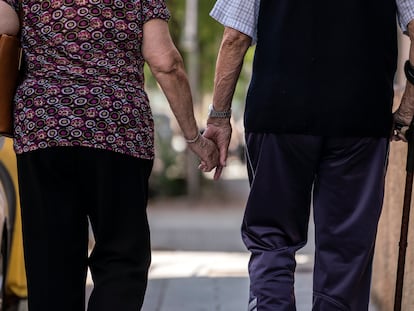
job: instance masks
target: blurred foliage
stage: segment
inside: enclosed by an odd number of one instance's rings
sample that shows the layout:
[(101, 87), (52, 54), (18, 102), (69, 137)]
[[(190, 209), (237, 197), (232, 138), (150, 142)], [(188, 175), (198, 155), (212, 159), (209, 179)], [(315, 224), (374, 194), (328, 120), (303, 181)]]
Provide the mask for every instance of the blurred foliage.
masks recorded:
[(172, 146), (171, 142), (172, 142), (174, 134), (170, 125), (170, 120), (168, 116), (161, 114), (154, 114), (154, 120), (157, 130), (155, 134), (156, 158), (154, 159), (154, 163), (152, 173), (150, 177), (149, 188), (149, 192), (151, 197), (184, 195), (186, 187), (185, 174), (185, 154), (177, 152)]
[[(215, 64), (217, 53), (220, 43), (223, 30), (223, 26), (210, 17), (209, 13), (215, 4), (215, 0), (198, 0), (198, 43), (200, 54), (200, 90), (202, 93), (211, 92), (213, 83)], [(182, 42), (185, 25), (185, 5), (186, 1), (180, 0), (167, 0), (166, 2), (171, 14), (171, 19), (169, 23), (171, 33), (173, 40), (183, 56), (184, 60), (186, 58), (186, 54), (182, 48), (181, 42)]]

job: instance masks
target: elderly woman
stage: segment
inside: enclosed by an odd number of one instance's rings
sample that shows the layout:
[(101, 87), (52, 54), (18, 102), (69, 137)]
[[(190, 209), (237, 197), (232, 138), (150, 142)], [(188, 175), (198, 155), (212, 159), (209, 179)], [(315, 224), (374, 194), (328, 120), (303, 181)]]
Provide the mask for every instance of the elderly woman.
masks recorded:
[[(218, 151), (216, 145), (199, 134), (193, 112), (192, 99), (182, 60), (170, 37), (168, 26), (169, 12), (163, 0), (25, 0), (23, 4), (22, 42), (25, 58), (25, 75), (15, 95), (14, 143), (18, 164), (26, 268), (27, 272), (29, 309), (33, 311), (80, 311), (85, 309), (85, 282), (88, 265), (91, 271), (94, 287), (88, 303), (88, 311), (101, 311), (110, 310), (135, 311), (141, 308), (147, 283), (147, 274), (150, 262), (150, 240), (146, 213), (148, 181), (154, 158), (154, 125), (147, 95), (144, 89), (143, 65), (146, 61), (166, 96), (190, 149), (201, 159), (200, 169), (210, 171), (218, 165)], [(88, 259), (88, 216), (91, 223), (96, 243)], [(7, 0), (14, 8), (18, 8), (17, 0)]]

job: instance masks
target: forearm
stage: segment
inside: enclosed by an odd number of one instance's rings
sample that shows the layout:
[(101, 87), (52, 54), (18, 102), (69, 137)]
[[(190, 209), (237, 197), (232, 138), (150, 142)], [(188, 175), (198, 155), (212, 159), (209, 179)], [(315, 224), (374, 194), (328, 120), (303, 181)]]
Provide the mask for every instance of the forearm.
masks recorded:
[[(230, 28), (225, 28), (222, 41), (218, 55), (216, 66), (214, 84), (213, 105), (214, 111), (229, 111), (236, 86), (242, 67), (245, 54), (250, 45), (251, 41), (250, 37)], [(204, 136), (214, 141), (218, 146), (220, 153), (220, 167), (216, 170), (215, 179), (220, 177), (223, 168), (226, 164), (228, 149), (231, 138), (232, 130), (230, 118), (223, 118), (210, 116), (207, 120), (207, 125)]]
[(214, 84), (214, 92), (213, 99), (214, 109), (218, 111), (226, 111), (230, 109), (232, 100), (237, 83), (243, 64), (244, 57), (251, 42), (251, 38), (231, 28), (225, 28), (221, 45), (216, 64)]
[(192, 97), (188, 81), (185, 72), (182, 58), (174, 44), (169, 33), (168, 25), (165, 21), (158, 19), (153, 19), (144, 24), (143, 31), (144, 33), (141, 51), (153, 74), (166, 96), (170, 106), (186, 139), (191, 139), (197, 136), (198, 130), (194, 116)]
[(171, 51), (172, 55), (165, 56), (171, 58), (171, 62), (166, 68), (151, 68), (153, 74), (166, 96), (172, 111), (186, 139), (191, 139), (197, 136), (198, 129), (194, 115), (192, 96), (186, 73), (185, 72), (182, 59), (178, 52)]
[(189, 148), (200, 158), (200, 169), (205, 172), (210, 171), (218, 165), (218, 150), (215, 144), (211, 141), (200, 135), (194, 115), (193, 103), (189, 83), (186, 75), (182, 58), (174, 44), (169, 33), (168, 25), (165, 21), (158, 19), (153, 19), (144, 24), (143, 32), (144, 32), (141, 50), (144, 58), (148, 64), (154, 76), (161, 87), (168, 101), (172, 111), (188, 143)]

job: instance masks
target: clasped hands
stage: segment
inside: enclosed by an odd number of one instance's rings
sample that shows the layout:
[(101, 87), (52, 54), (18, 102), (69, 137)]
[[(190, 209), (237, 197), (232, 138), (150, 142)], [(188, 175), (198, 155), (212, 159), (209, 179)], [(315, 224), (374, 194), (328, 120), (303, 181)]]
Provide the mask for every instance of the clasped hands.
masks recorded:
[(198, 167), (202, 172), (209, 172), (215, 169), (214, 176), (214, 180), (218, 180), (220, 178), (223, 169), (226, 165), (229, 144), (230, 144), (232, 129), (229, 119), (218, 119), (213, 122), (208, 121), (206, 128), (202, 135), (197, 142), (193, 144), (189, 144), (189, 148), (200, 158), (200, 163)]

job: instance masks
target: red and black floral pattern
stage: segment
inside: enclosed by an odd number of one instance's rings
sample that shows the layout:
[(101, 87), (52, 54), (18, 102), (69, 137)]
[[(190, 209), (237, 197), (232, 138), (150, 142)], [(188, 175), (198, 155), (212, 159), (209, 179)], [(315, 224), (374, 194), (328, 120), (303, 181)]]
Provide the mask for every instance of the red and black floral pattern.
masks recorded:
[(26, 75), (16, 94), (15, 119), (15, 150), (18, 154), (42, 148), (54, 146), (84, 146), (109, 150), (147, 159), (154, 158), (154, 125), (147, 95), (144, 89), (144, 79), (143, 72), (144, 60), (141, 54), (143, 24), (150, 19), (157, 18), (168, 20), (169, 13), (163, 0), (23, 0), (24, 18), (22, 32), (22, 41), (27, 69)]

